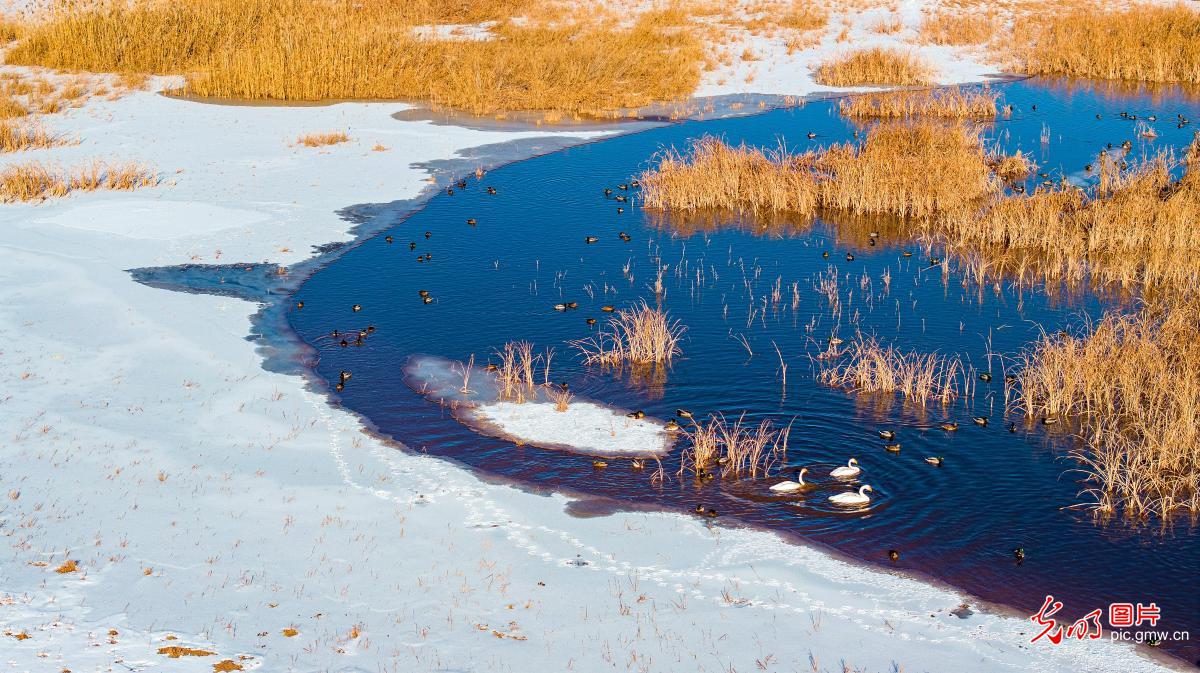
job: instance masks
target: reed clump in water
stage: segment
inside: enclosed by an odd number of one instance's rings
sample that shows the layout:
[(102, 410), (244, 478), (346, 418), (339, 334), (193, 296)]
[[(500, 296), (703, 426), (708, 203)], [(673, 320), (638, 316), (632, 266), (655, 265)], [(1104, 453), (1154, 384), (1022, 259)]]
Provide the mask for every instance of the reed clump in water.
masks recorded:
[(507, 342), (503, 348), (495, 351), (499, 362), (494, 371), (497, 381), (500, 401), (511, 400), (519, 404), (534, 396), (537, 388), (534, 375), (545, 357), (545, 375), (548, 379), (549, 353), (545, 356), (533, 352), (533, 344), (527, 341)]
[(814, 80), (820, 84), (840, 87), (870, 85), (885, 85), (908, 86), (924, 85), (932, 83), (935, 73), (933, 67), (912, 52), (877, 47), (851, 52), (834, 58), (819, 65), (814, 72)]
[(1017, 68), (1027, 73), (1089, 78), (1162, 82), (1200, 83), (1200, 13), (1182, 3), (1168, 6), (1141, 4), (1127, 9), (1106, 11), (1090, 5), (1062, 12), (1039, 13), (1014, 20), (1012, 44)]
[(335, 132), (315, 133), (303, 135), (297, 138), (296, 144), (308, 147), (319, 147), (348, 142), (351, 138), (344, 132), (339, 131)]
[(682, 353), (678, 343), (686, 329), (678, 320), (672, 321), (665, 312), (651, 307), (643, 301), (633, 307), (616, 311), (606, 327), (600, 330), (596, 336), (569, 342), (583, 354), (585, 364), (606, 366), (639, 365), (669, 365), (674, 356)]
[(36, 161), (8, 165), (0, 173), (0, 202), (37, 201), (64, 196), (76, 191), (115, 190), (130, 190), (157, 185), (159, 180), (156, 173), (140, 163), (111, 163), (98, 160), (89, 163), (65, 168)]
[(865, 393), (901, 393), (905, 398), (924, 406), (930, 402), (947, 404), (958, 397), (966, 379), (964, 366), (959, 358), (939, 355), (903, 351), (891, 346), (883, 346), (874, 338), (859, 335), (843, 353), (838, 361), (821, 369), (818, 374), (818, 380), (825, 384)]
[(777, 429), (770, 420), (764, 419), (755, 427), (744, 422), (744, 415), (731, 423), (722, 414), (713, 414), (706, 423), (695, 423), (690, 431), (684, 431), (690, 442), (690, 446), (682, 452), (679, 474), (690, 472), (697, 476), (719, 473), (720, 478), (734, 478), (767, 476), (773, 466), (786, 460), (787, 445), (791, 425)]
[(997, 113), (997, 92), (987, 89), (964, 90), (960, 88), (909, 90), (863, 94), (844, 98), (839, 101), (839, 110), (843, 115), (854, 118), (868, 119), (872, 118), (895, 119), (915, 117), (933, 117), (957, 119), (993, 119)]
[(717, 137), (705, 136), (693, 142), (686, 155), (672, 149), (660, 153), (656, 167), (640, 176), (642, 200), (648, 208), (684, 210), (734, 209), (755, 214), (782, 211), (805, 213), (814, 212), (817, 206), (817, 181), (811, 169), (811, 155), (792, 155), (781, 146), (773, 151), (744, 146), (732, 147)]
[[(512, 21), (533, 7), (523, 0), (489, 3), (363, 1), (359, 2), (311, 2), (307, 0), (208, 0), (204, 2), (95, 0), (78, 3), (57, 2), (26, 29), (19, 42), (6, 54), (7, 63), (77, 70), (185, 75), (184, 93), (204, 97), (281, 100), (417, 98), (482, 114), (514, 109), (593, 114), (681, 98), (698, 84), (703, 48), (698, 36), (677, 22), (687, 20), (668, 12), (647, 12), (630, 21), (610, 23), (583, 15), (554, 23), (548, 20)], [(429, 24), (482, 21), (499, 20), (474, 40), (416, 30)]]
[(1164, 519), (1181, 512), (1200, 514), (1200, 377), (1200, 300), (1194, 297), (1142, 308), (1138, 313), (1110, 312), (1081, 335), (1047, 335), (1024, 354), (1018, 376), (1018, 404), (1029, 417), (1077, 418), (1082, 446), (1072, 452), (1087, 474), (1090, 485), (1084, 492), (1092, 498), (1090, 505), (1100, 515), (1122, 514), (1138, 518), (1156, 516)]

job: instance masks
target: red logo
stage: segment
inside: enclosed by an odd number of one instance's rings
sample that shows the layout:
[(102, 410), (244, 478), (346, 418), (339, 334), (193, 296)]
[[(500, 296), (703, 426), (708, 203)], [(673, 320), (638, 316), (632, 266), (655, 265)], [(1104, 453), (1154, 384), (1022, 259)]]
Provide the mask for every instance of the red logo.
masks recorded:
[(1036, 642), (1044, 637), (1052, 643), (1056, 645), (1060, 643), (1064, 636), (1078, 640), (1089, 639), (1095, 640), (1103, 637), (1103, 632), (1100, 617), (1103, 611), (1099, 609), (1095, 609), (1064, 628), (1052, 617), (1063, 608), (1063, 603), (1054, 600), (1053, 595), (1047, 595), (1044, 603), (1039, 612), (1031, 616), (1030, 620), (1041, 627), (1041, 631), (1032, 637), (1030, 643)]

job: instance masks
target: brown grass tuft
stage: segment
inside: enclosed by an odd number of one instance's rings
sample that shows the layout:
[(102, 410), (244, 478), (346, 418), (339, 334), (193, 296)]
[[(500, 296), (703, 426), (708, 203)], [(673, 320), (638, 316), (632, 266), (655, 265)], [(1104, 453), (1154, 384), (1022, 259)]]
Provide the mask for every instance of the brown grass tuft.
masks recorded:
[(631, 308), (618, 310), (608, 323), (596, 336), (569, 342), (583, 354), (585, 364), (606, 366), (639, 365), (667, 365), (681, 350), (678, 344), (686, 328), (677, 321), (671, 321), (665, 312), (651, 307), (643, 301)]
[(1200, 513), (1200, 378), (1200, 301), (1194, 298), (1145, 308), (1134, 314), (1110, 312), (1080, 336), (1067, 334), (1047, 335), (1024, 354), (1018, 377), (1020, 406), (1029, 417), (1077, 418), (1082, 446), (1072, 451), (1086, 473), (1090, 485), (1084, 492), (1092, 498), (1091, 507), (1104, 516), (1121, 512), (1130, 517), (1168, 517), (1178, 512)]
[(318, 147), (332, 145), (350, 141), (350, 137), (346, 133), (338, 131), (339, 132), (332, 132), (309, 134), (303, 135), (297, 138), (296, 143), (307, 147)]
[(1017, 68), (1032, 74), (1049, 74), (1104, 79), (1168, 82), (1200, 83), (1200, 12), (1183, 4), (1164, 6), (1141, 4), (1124, 10), (1106, 11), (1090, 5), (1060, 12), (1040, 14), (1015, 20), (1012, 41)]
[(145, 166), (134, 162), (114, 164), (96, 160), (91, 163), (64, 169), (35, 161), (9, 165), (0, 171), (0, 202), (33, 201), (65, 196), (74, 191), (115, 190), (129, 190), (158, 185), (158, 176)]
[(679, 474), (690, 471), (698, 477), (718, 469), (722, 478), (731, 478), (767, 476), (774, 465), (786, 460), (787, 445), (791, 425), (777, 430), (770, 421), (765, 419), (756, 427), (744, 424), (744, 415), (730, 424), (723, 415), (713, 414), (707, 424), (695, 423), (690, 431), (685, 432), (692, 445), (682, 452)]
[(992, 119), (997, 113), (997, 93), (988, 89), (963, 90), (956, 87), (943, 89), (884, 92), (850, 96), (839, 101), (839, 111), (844, 115), (856, 118), (885, 118), (934, 117), (960, 119)]
[(926, 15), (919, 28), (919, 40), (926, 44), (961, 46), (983, 44), (989, 42), (1001, 26), (1000, 20), (993, 14), (983, 14), (973, 11), (969, 13), (938, 12)]
[(0, 119), (0, 152), (13, 152), (34, 149), (48, 148), (64, 144), (66, 143), (61, 137), (50, 134), (42, 125), (36, 122), (15, 122), (5, 119)]
[(820, 84), (839, 87), (870, 85), (889, 85), (910, 86), (931, 84), (935, 73), (933, 67), (911, 52), (878, 47), (851, 52), (834, 58), (819, 65), (814, 72), (814, 80)]
[(902, 351), (894, 347), (881, 345), (873, 338), (864, 338), (860, 334), (841, 356), (840, 361), (821, 370), (817, 380), (828, 385), (846, 388), (856, 392), (875, 393), (902, 393), (905, 398), (923, 406), (934, 401), (946, 404), (958, 397), (965, 378), (965, 370), (961, 361), (956, 357)]

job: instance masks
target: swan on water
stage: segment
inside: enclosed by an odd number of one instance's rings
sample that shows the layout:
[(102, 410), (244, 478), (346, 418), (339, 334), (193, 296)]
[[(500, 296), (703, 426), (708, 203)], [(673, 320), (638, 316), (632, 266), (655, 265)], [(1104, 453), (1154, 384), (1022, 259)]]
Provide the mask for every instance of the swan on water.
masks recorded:
[(840, 493), (829, 497), (829, 501), (838, 505), (861, 505), (870, 503), (870, 497), (865, 493), (868, 491), (874, 491), (870, 485), (864, 485), (856, 492)]
[(772, 486), (768, 489), (774, 492), (781, 492), (785, 493), (799, 491), (809, 485), (804, 482), (804, 474), (808, 471), (806, 467), (795, 472), (795, 481), (783, 481)]
[(831, 471), (830, 475), (834, 477), (841, 478), (853, 477), (859, 475), (862, 471), (860, 467), (858, 467), (858, 462), (856, 458), (850, 458), (846, 466), (839, 467)]

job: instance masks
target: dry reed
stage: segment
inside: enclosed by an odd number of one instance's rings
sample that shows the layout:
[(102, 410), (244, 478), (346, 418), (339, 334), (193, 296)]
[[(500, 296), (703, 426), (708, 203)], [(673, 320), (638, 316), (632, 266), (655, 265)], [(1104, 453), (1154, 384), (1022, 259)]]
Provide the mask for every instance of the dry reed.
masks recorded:
[(36, 122), (16, 122), (0, 118), (0, 152), (13, 152), (31, 149), (47, 148), (64, 144), (64, 140), (60, 137), (47, 132), (41, 124)]
[(1015, 20), (1012, 41), (1016, 67), (1031, 74), (1050, 74), (1092, 78), (1162, 82), (1200, 83), (1200, 12), (1182, 4), (1162, 6), (1142, 4), (1128, 9), (1112, 11), (1089, 5), (1061, 12), (1043, 13)]
[(881, 345), (872, 337), (865, 338), (859, 335), (844, 352), (839, 361), (825, 366), (818, 374), (818, 380), (825, 384), (867, 393), (897, 393), (923, 406), (934, 401), (946, 404), (957, 398), (965, 380), (965, 370), (961, 361), (956, 357), (902, 351), (894, 347)]
[[(698, 36), (675, 23), (681, 19), (670, 12), (647, 12), (624, 25), (582, 20), (551, 25), (545, 21), (513, 22), (529, 2), (474, 3), (367, 0), (360, 2), (310, 2), (306, 0), (212, 0), (184, 3), (155, 0), (96, 0), (81, 3), (57, 2), (5, 56), (9, 63), (79, 70), (185, 75), (184, 93), (205, 97), (290, 100), (418, 98), (479, 113), (539, 109), (578, 113), (597, 113), (683, 97), (697, 85), (703, 52)], [(499, 20), (482, 39), (443, 38), (414, 30), (420, 25), (482, 18)]]
[(997, 93), (988, 89), (964, 90), (956, 87), (943, 89), (921, 90), (907, 90), (864, 94), (844, 98), (839, 101), (839, 111), (844, 115), (857, 118), (886, 118), (935, 117), (961, 119), (992, 119), (997, 113)]
[(142, 164), (132, 162), (115, 164), (97, 160), (90, 163), (65, 169), (35, 161), (9, 165), (0, 171), (0, 202), (34, 201), (65, 196), (75, 191), (116, 190), (129, 190), (158, 185), (158, 176)]
[(681, 352), (679, 342), (686, 328), (677, 321), (672, 321), (665, 312), (651, 307), (643, 301), (631, 308), (616, 311), (606, 327), (601, 329), (596, 336), (569, 342), (583, 354), (585, 364), (606, 366), (637, 365), (666, 365)]
[(1081, 445), (1072, 452), (1086, 474), (1090, 486), (1083, 491), (1098, 514), (1108, 515), (1120, 512), (1132, 517), (1158, 516), (1165, 519), (1178, 512), (1200, 513), (1200, 378), (1200, 301), (1194, 298), (1145, 308), (1134, 314), (1110, 312), (1080, 336), (1063, 333), (1046, 336), (1024, 353), (1018, 375), (1019, 390), (1018, 405), (1031, 417), (1069, 417), (1078, 419)]
[(763, 419), (756, 427), (744, 423), (744, 415), (731, 423), (722, 414), (713, 414), (706, 423), (695, 423), (691, 430), (684, 432), (690, 441), (690, 446), (682, 452), (679, 475), (689, 471), (698, 477), (718, 470), (721, 478), (731, 478), (767, 476), (775, 465), (785, 461), (791, 426), (776, 429), (770, 420)]
[(961, 46), (982, 44), (989, 42), (1000, 26), (1000, 22), (994, 14), (981, 14), (975, 11), (967, 13), (936, 12), (925, 16), (919, 28), (919, 40), (926, 44)]
[(935, 74), (932, 66), (913, 53), (886, 48), (877, 47), (848, 53), (831, 59), (819, 65), (814, 72), (814, 80), (820, 84), (839, 87), (870, 85), (888, 85), (909, 86), (930, 84)]
[(303, 135), (297, 138), (296, 143), (307, 147), (318, 147), (332, 145), (350, 141), (350, 138), (346, 133), (338, 131), (339, 132), (332, 132), (309, 134)]

